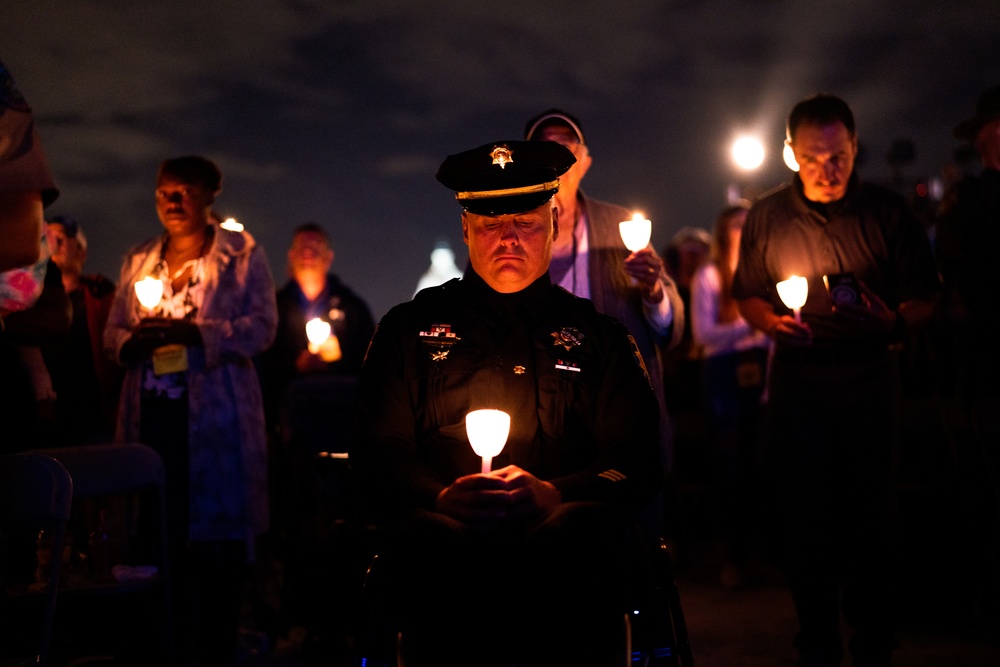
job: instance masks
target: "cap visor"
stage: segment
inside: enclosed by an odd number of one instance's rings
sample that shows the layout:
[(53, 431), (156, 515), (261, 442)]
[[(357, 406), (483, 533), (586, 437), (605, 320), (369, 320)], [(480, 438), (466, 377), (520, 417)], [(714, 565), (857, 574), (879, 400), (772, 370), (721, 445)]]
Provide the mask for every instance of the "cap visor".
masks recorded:
[(555, 192), (554, 190), (512, 196), (483, 199), (465, 200), (460, 202), (465, 210), (476, 215), (494, 216), (521, 213), (535, 209), (547, 202), (551, 199)]

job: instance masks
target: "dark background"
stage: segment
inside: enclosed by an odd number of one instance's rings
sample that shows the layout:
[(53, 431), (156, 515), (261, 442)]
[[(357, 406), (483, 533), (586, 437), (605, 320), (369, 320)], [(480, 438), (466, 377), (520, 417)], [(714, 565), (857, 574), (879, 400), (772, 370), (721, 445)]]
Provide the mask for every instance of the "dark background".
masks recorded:
[[(436, 240), (449, 240), (464, 264), (458, 208), (433, 176), (443, 156), (498, 139), (521, 138), (526, 119), (552, 105), (580, 116), (595, 162), (583, 185), (590, 195), (644, 211), (654, 224), (653, 241), (658, 249), (684, 224), (710, 228), (732, 182), (760, 191), (789, 178), (780, 156), (786, 113), (796, 101), (817, 90), (839, 94), (854, 107), (863, 149), (862, 175), (881, 182), (894, 178), (902, 190), (939, 174), (956, 156), (951, 127), (972, 114), (978, 93), (1000, 80), (1000, 4), (994, 0), (804, 2), (800, 0), (734, 1), (541, 2), (245, 0), (0, 0), (0, 54), (32, 106), (62, 194), (47, 213), (75, 215), (88, 234), (91, 248), (87, 268), (117, 278), (121, 256), (130, 245), (160, 232), (153, 199), (155, 169), (163, 158), (197, 152), (216, 160), (226, 176), (217, 211), (238, 218), (266, 248), (278, 283), (285, 280), (285, 255), (292, 227), (312, 219), (330, 229), (338, 255), (333, 269), (367, 298), (376, 317), (411, 295)], [(726, 152), (736, 133), (756, 131), (768, 150), (764, 165), (752, 175), (738, 175)], [(885, 156), (898, 139), (911, 141), (916, 155), (891, 169)]]

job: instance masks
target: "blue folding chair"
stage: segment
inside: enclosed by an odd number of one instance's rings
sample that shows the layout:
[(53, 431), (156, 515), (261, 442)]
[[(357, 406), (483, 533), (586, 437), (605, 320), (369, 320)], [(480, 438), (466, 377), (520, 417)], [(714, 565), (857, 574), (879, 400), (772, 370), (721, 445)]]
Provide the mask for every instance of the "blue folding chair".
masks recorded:
[[(0, 456), (0, 543), (3, 549), (4, 573), (3, 605), (10, 614), (26, 613), (37, 608), (38, 597), (44, 597), (36, 627), (38, 632), (27, 639), (33, 643), (32, 655), (0, 659), (0, 665), (37, 665), (45, 667), (49, 664), (57, 602), (62, 572), (62, 565), (73, 495), (73, 482), (68, 472), (59, 462), (45, 455), (26, 453)], [(29, 540), (38, 535), (41, 530), (52, 538), (38, 545), (46, 551), (37, 553), (39, 582), (20, 580), (11, 570), (15, 568), (16, 535)]]

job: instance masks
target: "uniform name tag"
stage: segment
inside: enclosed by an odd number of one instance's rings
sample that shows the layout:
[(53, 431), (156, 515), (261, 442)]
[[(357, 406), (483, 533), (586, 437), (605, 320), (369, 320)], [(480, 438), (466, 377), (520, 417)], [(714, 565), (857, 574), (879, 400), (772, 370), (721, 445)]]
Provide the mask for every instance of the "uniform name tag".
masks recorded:
[(580, 372), (581, 370), (579, 366), (575, 362), (558, 359), (555, 365), (556, 369), (568, 371), (573, 372)]
[(179, 344), (173, 344), (157, 348), (152, 355), (153, 366), (154, 374), (158, 376), (171, 373), (184, 372), (188, 370), (188, 360), (187, 347)]

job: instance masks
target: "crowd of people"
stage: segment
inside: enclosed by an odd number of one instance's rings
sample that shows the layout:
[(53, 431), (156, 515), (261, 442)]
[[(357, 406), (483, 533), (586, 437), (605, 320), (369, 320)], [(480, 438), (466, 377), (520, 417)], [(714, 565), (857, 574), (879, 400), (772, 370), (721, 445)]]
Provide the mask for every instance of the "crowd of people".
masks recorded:
[[(858, 132), (848, 103), (832, 95), (810, 95), (790, 110), (786, 137), (800, 170), (787, 185), (720, 211), (712, 231), (686, 226), (663, 251), (625, 249), (617, 226), (630, 212), (584, 194), (581, 184), (593, 163), (580, 119), (554, 108), (527, 120), (522, 138), (501, 140), (446, 157), (436, 176), (458, 201), (468, 261), (462, 270), (445, 247), (411, 301), (393, 308), (377, 325), (364, 299), (333, 272), (334, 238), (318, 223), (301, 224), (289, 234), (287, 283), (277, 287), (263, 250), (250, 233), (221, 226), (213, 209), (224, 175), (213, 161), (195, 154), (165, 159), (156, 174), (155, 207), (164, 232), (129, 249), (117, 280), (85, 272), (87, 236), (73, 216), (44, 216), (58, 194), (27, 104), (0, 63), (0, 369), (0, 410), (5, 426), (4, 454), (47, 446), (125, 441), (153, 446), (165, 462), (179, 656), (188, 664), (234, 665), (249, 564), (272, 558), (292, 567), (311, 540), (297, 485), (316, 471), (289, 454), (296, 392), (304, 385), (338, 394), (348, 407), (322, 451), (350, 453), (350, 494), (364, 520), (384, 530), (394, 602), (408, 665), (467, 664), (478, 646), (494, 647), (474, 664), (612, 664), (618, 613), (642, 567), (644, 545), (680, 539), (676, 486), (691, 446), (703, 447), (710, 510), (703, 517), (722, 549), (722, 583), (741, 586), (757, 547), (786, 573), (800, 624), (796, 642), (803, 666), (842, 664), (841, 618), (853, 634), (846, 646), (856, 665), (888, 665), (894, 646), (893, 602), (894, 466), (900, 450), (901, 361), (913, 336), (936, 330), (936, 360), (955, 369), (939, 389), (970, 413), (996, 393), (997, 347), (986, 338), (991, 296), (988, 253), (1000, 233), (1000, 87), (987, 90), (954, 135), (976, 147), (984, 169), (951, 187), (931, 232), (900, 195), (862, 179), (856, 167)], [(469, 448), (465, 415), (477, 409), (503, 410), (511, 417), (504, 447), (488, 464)], [(512, 614), (491, 595), (469, 596), (471, 581), (522, 598), (547, 600)], [(809, 288), (803, 303), (787, 306), (777, 284), (798, 275)], [(702, 416), (704, 439), (684, 439), (679, 420), (692, 411)], [(981, 528), (997, 537), (997, 517), (984, 513)], [(146, 280), (157, 285), (149, 301), (133, 287)]]

